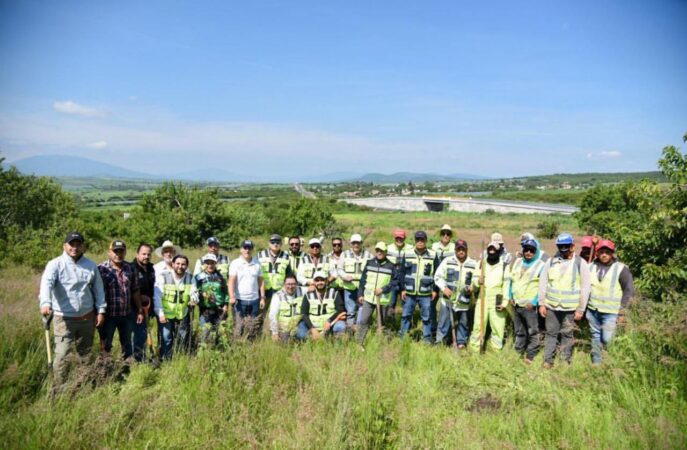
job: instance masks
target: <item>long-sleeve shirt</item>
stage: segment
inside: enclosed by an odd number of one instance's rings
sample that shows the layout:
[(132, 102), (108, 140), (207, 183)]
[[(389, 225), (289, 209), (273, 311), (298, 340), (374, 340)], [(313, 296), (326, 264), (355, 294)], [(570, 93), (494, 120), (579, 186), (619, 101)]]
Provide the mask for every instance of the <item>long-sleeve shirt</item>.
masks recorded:
[[(165, 280), (164, 273), (156, 275), (156, 280), (154, 290), (154, 311), (157, 316), (165, 313), (162, 306), (162, 298), (164, 291)], [(184, 287), (185, 275), (178, 278), (175, 272), (172, 272), (174, 281), (176, 285), (177, 291), (183, 291)]]
[[(326, 320), (330, 323), (335, 320), (337, 316), (341, 313), (346, 311), (345, 304), (340, 292), (337, 292), (335, 299), (335, 312)], [(309, 316), (310, 310), (310, 303), (307, 295), (305, 295), (302, 302), (301, 311), (303, 318), (303, 322), (307, 325), (308, 329), (312, 328), (313, 326)]]
[(392, 271), (390, 282), (383, 286), (376, 286), (382, 289), (382, 294), (386, 294), (398, 288), (398, 274), (395, 265), (385, 258), (382, 260), (375, 258), (370, 260), (369, 260), (363, 272), (361, 277), (357, 294), (358, 299), (364, 295), (366, 281), (368, 272), (371, 267), (375, 268), (381, 266), (385, 266)]
[(48, 262), (41, 279), (39, 298), (39, 307), (50, 306), (55, 315), (67, 317), (81, 317), (96, 310), (100, 314), (104, 314), (106, 310), (106, 303), (102, 279), (95, 263), (84, 256), (82, 256), (75, 262), (65, 251), (62, 255)]
[(540, 275), (539, 294), (539, 302), (540, 306), (545, 306), (549, 309), (560, 310), (565, 310), (561, 307), (553, 308), (546, 303), (546, 294), (548, 283), (548, 273), (554, 263), (561, 274), (568, 270), (575, 270), (575, 268), (570, 266), (579, 262), (580, 266), (579, 270), (580, 282), (580, 301), (575, 311), (584, 312), (586, 308), (591, 290), (589, 264), (583, 259), (578, 257), (574, 257), (570, 259), (562, 259), (559, 254), (549, 259), (546, 263)]
[(286, 301), (292, 302), (298, 295), (302, 296), (303, 295), (299, 287), (297, 290), (295, 290), (293, 295), (289, 295), (284, 289), (282, 289), (273, 295), (270, 305), (268, 315), (270, 323), (270, 329), (272, 334), (274, 335), (278, 334), (279, 330), (279, 325), (278, 318), (281, 306), (281, 302)]
[(132, 267), (123, 261), (119, 269), (109, 260), (98, 265), (104, 288), (107, 307), (107, 315), (110, 317), (124, 317), (128, 315), (132, 308), (133, 294), (139, 291), (138, 280)]
[[(628, 267), (626, 265), (620, 273), (618, 280), (620, 284), (622, 292), (621, 307), (625, 308), (629, 302), (634, 296), (635, 291), (634, 286), (633, 277)], [(603, 264), (597, 260), (592, 264), (598, 271), (599, 276), (598, 280), (601, 281), (606, 275), (610, 267), (616, 261), (611, 260), (609, 264)], [(591, 273), (594, 273), (593, 269)]]
[(217, 271), (209, 273), (204, 270), (194, 276), (191, 291), (191, 298), (198, 301), (201, 312), (207, 309), (214, 309), (223, 307), (228, 302), (228, 289), (226, 279)]

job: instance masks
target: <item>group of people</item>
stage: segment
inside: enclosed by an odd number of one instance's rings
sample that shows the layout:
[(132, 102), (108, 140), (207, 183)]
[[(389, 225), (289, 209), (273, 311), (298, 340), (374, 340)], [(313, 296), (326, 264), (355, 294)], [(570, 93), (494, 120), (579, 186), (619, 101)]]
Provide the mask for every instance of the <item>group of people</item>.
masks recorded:
[[(66, 357), (76, 349), (76, 358), (83, 360), (89, 356), (96, 328), (99, 333), (102, 353), (110, 354), (116, 331), (125, 360), (143, 361), (147, 352), (158, 352), (163, 359), (171, 358), (175, 349), (189, 349), (196, 321), (194, 315), (197, 309), (200, 341), (216, 343), (225, 320), (232, 324), (234, 336), (252, 340), (261, 335), (264, 324), (275, 341), (318, 339), (352, 333), (362, 349), (374, 316), (380, 331), (392, 332), (397, 305), (403, 306), (398, 334), (403, 338), (411, 329), (416, 306), (421, 317), (423, 342), (452, 345), (457, 349), (503, 349), (508, 318), (512, 319), (516, 350), (529, 365), (538, 353), (544, 340), (544, 367), (552, 367), (557, 350), (565, 362), (571, 362), (575, 324), (586, 316), (592, 334), (592, 363), (601, 364), (602, 352), (611, 341), (624, 309), (635, 293), (630, 270), (616, 258), (614, 242), (585, 235), (580, 241), (578, 254), (573, 236), (565, 232), (556, 238), (556, 255), (548, 256), (531, 233), (522, 234), (518, 253), (510, 254), (500, 233), (494, 233), (477, 261), (468, 256), (468, 242), (454, 238), (448, 223), (439, 229), (440, 239), (429, 247), (426, 231), (415, 231), (413, 244), (407, 243), (405, 230), (394, 230), (392, 243), (376, 242), (372, 254), (365, 249), (361, 234), (350, 235), (346, 251), (341, 237), (331, 239), (332, 251), (324, 256), (322, 238), (310, 238), (307, 251), (302, 251), (303, 240), (298, 236), (289, 237), (285, 251), (281, 235), (271, 234), (268, 247), (254, 255), (254, 243), (245, 239), (240, 246), (240, 256), (232, 261), (220, 251), (220, 241), (215, 237), (207, 238), (207, 253), (197, 260), (191, 273), (189, 258), (169, 240), (154, 251), (162, 260), (152, 265), (153, 246), (141, 243), (132, 262), (126, 262), (127, 246), (121, 239), (110, 242), (107, 261), (97, 265), (84, 256), (84, 237), (78, 232), (71, 232), (65, 238), (63, 254), (48, 263), (42, 277), (39, 298), (41, 314), (54, 317), (55, 385), (61, 385), (67, 373)], [(150, 315), (158, 320), (158, 347), (154, 349), (150, 332)]]

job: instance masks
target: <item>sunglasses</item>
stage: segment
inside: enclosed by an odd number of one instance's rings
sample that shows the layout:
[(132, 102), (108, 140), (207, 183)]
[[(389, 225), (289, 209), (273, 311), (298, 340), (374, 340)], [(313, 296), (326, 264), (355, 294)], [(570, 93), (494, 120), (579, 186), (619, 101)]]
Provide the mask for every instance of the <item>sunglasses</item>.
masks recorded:
[(523, 253), (536, 253), (536, 249), (530, 247), (527, 247), (523, 248)]
[(341, 247), (342, 245), (343, 244), (338, 242), (336, 243), (332, 243), (332, 247)]
[(352, 245), (359, 245), (362, 243), (358, 241), (354, 241), (356, 242), (351, 242)]
[(269, 240), (270, 244), (276, 245), (280, 245), (281, 243), (281, 241), (275, 240)]
[(440, 234), (443, 236), (450, 236), (453, 234), (450, 232), (446, 231), (442, 231)]
[(298, 242), (293, 242), (288, 244), (290, 245), (288, 246), (292, 247), (296, 246), (300, 246), (300, 243)]
[(320, 248), (322, 247), (318, 244), (312, 244), (308, 247), (313, 248)]

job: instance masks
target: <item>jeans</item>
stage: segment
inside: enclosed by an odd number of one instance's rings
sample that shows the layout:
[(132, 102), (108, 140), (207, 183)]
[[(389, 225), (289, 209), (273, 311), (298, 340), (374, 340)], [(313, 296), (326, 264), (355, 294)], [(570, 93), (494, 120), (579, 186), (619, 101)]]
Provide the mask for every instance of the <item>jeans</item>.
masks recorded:
[(546, 363), (553, 364), (556, 352), (556, 348), (558, 343), (558, 336), (560, 333), (561, 339), (560, 348), (561, 358), (565, 361), (571, 363), (574, 338), (573, 337), (574, 330), (576, 326), (574, 322), (574, 315), (575, 311), (558, 311), (547, 309), (546, 324), (545, 351), (544, 359)]
[(174, 348), (188, 350), (190, 345), (190, 336), (189, 332), (190, 326), (190, 317), (188, 313), (183, 319), (167, 319), (167, 323), (161, 324), (158, 320), (158, 326), (160, 334), (161, 349), (160, 351), (162, 359), (172, 359)]
[(353, 291), (348, 290), (344, 290), (344, 298), (345, 306), (347, 314), (346, 327), (351, 328), (355, 322), (359, 306), (357, 299), (357, 290)]
[(115, 331), (117, 331), (123, 355), (125, 359), (133, 355), (133, 350), (132, 343), (130, 339), (130, 321), (131, 323), (130, 315), (124, 316), (112, 316), (106, 315), (104, 325), (98, 330), (101, 343), (101, 350), (106, 353), (111, 353)]
[(451, 318), (450, 314), (453, 314), (453, 322), (454, 328), (458, 330), (456, 334), (457, 345), (466, 345), (468, 341), (468, 310), (460, 310), (456, 311), (441, 301), (440, 306), (439, 315), (436, 338), (436, 343), (438, 344), (447, 341), (451, 342), (453, 338), (451, 330)]
[(616, 330), (618, 314), (610, 313), (603, 313), (596, 310), (587, 309), (586, 313), (586, 317), (590, 326), (591, 334), (591, 353), (592, 361), (595, 365), (601, 363), (602, 357), (602, 352), (609, 345), (613, 338)]
[(258, 333), (257, 318), (260, 310), (259, 307), (260, 300), (259, 299), (248, 301), (238, 299), (235, 305), (235, 325), (234, 336), (237, 338), (246, 335), (250, 339), (254, 339)]
[(438, 300), (438, 299), (431, 301), (430, 311), (430, 315), (431, 333), (432, 337), (436, 337), (437, 331), (438, 322), (437, 319), (437, 310), (439, 305)]
[(389, 309), (394, 309), (397, 303), (397, 300), (399, 296), (399, 291), (398, 289), (394, 289), (390, 291), (391, 296), (389, 305)]
[(149, 324), (148, 322), (149, 318), (145, 318), (141, 324), (137, 324), (136, 321), (137, 314), (134, 310), (129, 317), (130, 321), (130, 332), (132, 336), (134, 359), (138, 362), (142, 362), (145, 357), (145, 351), (147, 343), (147, 332)]
[(518, 353), (522, 354), (526, 352), (526, 358), (531, 361), (538, 353), (540, 346), (540, 339), (537, 307), (535, 306), (531, 309), (516, 305), (514, 309), (513, 319), (515, 336), (515, 349)]
[(421, 318), (423, 326), (423, 340), (427, 343), (431, 343), (431, 321), (430, 323), (431, 296), (407, 295), (403, 307), (400, 335), (402, 337), (407, 333), (411, 326), (412, 318), (416, 304), (419, 304)]
[[(311, 336), (310, 329), (305, 322), (301, 321), (298, 326), (296, 333), (295, 338), (300, 341), (305, 341)], [(338, 321), (331, 327), (331, 332), (335, 335), (337, 335), (345, 332), (346, 328), (346, 324), (342, 321)]]

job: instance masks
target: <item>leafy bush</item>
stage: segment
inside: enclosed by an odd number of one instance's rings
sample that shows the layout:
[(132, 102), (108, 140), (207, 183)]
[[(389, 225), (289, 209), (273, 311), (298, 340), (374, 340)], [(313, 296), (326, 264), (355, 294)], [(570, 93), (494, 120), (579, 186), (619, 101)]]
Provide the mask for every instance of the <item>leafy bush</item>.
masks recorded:
[(554, 221), (543, 221), (537, 224), (537, 236), (544, 239), (553, 239), (559, 234), (559, 230), (560, 226), (558, 222)]

